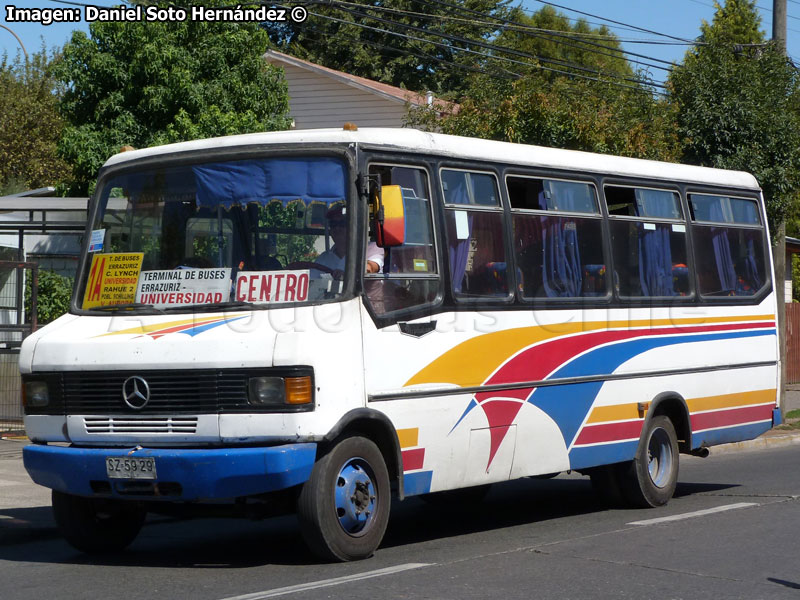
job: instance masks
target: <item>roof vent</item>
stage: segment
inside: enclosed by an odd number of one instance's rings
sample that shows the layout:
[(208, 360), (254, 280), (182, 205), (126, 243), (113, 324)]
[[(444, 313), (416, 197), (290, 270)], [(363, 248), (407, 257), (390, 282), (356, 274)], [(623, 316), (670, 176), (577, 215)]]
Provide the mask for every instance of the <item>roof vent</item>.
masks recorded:
[(358, 126), (354, 123), (350, 122), (346, 122), (343, 126), (343, 130), (346, 131), (358, 131)]

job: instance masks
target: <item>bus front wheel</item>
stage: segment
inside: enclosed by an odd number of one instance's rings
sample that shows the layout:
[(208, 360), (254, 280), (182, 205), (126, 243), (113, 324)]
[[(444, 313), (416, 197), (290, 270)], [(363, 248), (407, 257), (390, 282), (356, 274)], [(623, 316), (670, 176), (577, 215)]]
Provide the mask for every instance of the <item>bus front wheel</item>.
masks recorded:
[(145, 520), (146, 512), (140, 507), (132, 503), (118, 500), (85, 498), (53, 490), (52, 495), (52, 505), (55, 520), (62, 534), (73, 547), (85, 553), (102, 553), (118, 551), (127, 547), (137, 536)]
[(676, 431), (670, 419), (662, 414), (649, 419), (645, 426), (634, 460), (627, 464), (621, 466), (619, 473), (622, 492), (628, 502), (634, 506), (647, 507), (655, 507), (665, 505), (673, 496), (677, 483), (679, 464), (679, 456)]
[(380, 450), (373, 442), (363, 437), (348, 437), (339, 442), (326, 454), (315, 463), (311, 476), (303, 486), (298, 501), (297, 510), (302, 536), (313, 553), (326, 560), (348, 561), (366, 558), (372, 555), (382, 541), (388, 522), (391, 501), (388, 470)]

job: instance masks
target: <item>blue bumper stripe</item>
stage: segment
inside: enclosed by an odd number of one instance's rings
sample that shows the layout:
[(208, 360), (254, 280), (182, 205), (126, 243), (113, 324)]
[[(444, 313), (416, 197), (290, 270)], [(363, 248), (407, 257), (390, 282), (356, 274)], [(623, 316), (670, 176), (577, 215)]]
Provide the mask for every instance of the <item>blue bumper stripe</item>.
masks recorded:
[(585, 447), (573, 447), (569, 454), (570, 460), (570, 469), (576, 469), (587, 468), (600, 465), (617, 463), (632, 460), (635, 456), (638, 446), (639, 440), (614, 443)]
[(764, 433), (770, 429), (772, 424), (768, 422), (722, 428), (714, 430), (697, 432), (692, 433), (692, 447), (697, 448), (703, 446), (710, 446), (753, 439)]
[(205, 499), (210, 500), (232, 498), (285, 489), (304, 482), (309, 478), (316, 458), (316, 443), (304, 443), (271, 447), (206, 449), (102, 449), (30, 445), (23, 449), (24, 464), (32, 479), (40, 485), (67, 493), (86, 496), (94, 495), (90, 482), (95, 481), (110, 482), (113, 495), (118, 495), (115, 483), (128, 480), (107, 479), (105, 462), (106, 457), (154, 457), (156, 466), (157, 483), (168, 482), (181, 484), (182, 495), (165, 498), (145, 497), (141, 499), (190, 501)]

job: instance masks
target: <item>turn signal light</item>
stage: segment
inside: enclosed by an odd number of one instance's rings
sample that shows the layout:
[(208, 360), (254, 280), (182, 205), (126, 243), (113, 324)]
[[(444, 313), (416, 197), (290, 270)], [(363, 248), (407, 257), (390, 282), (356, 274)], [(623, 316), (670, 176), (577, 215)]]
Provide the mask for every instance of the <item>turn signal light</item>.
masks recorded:
[(313, 397), (311, 379), (310, 375), (301, 377), (289, 377), (285, 378), (285, 403), (293, 405), (310, 404)]

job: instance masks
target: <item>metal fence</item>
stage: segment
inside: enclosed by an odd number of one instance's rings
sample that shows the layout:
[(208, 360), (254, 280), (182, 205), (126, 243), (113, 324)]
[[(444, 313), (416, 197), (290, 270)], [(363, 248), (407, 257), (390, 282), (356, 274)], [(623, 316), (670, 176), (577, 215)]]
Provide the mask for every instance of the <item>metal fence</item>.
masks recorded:
[(800, 303), (786, 303), (786, 355), (785, 359), (786, 363), (786, 371), (787, 381), (784, 383), (800, 383)]
[[(0, 261), (0, 433), (23, 429), (23, 415), (21, 403), (21, 380), (18, 367), (20, 346), (24, 337), (36, 329), (36, 303), (38, 283), (38, 269), (35, 263), (8, 261)], [(28, 295), (28, 306), (26, 311), (25, 281), (30, 281), (30, 291)]]

